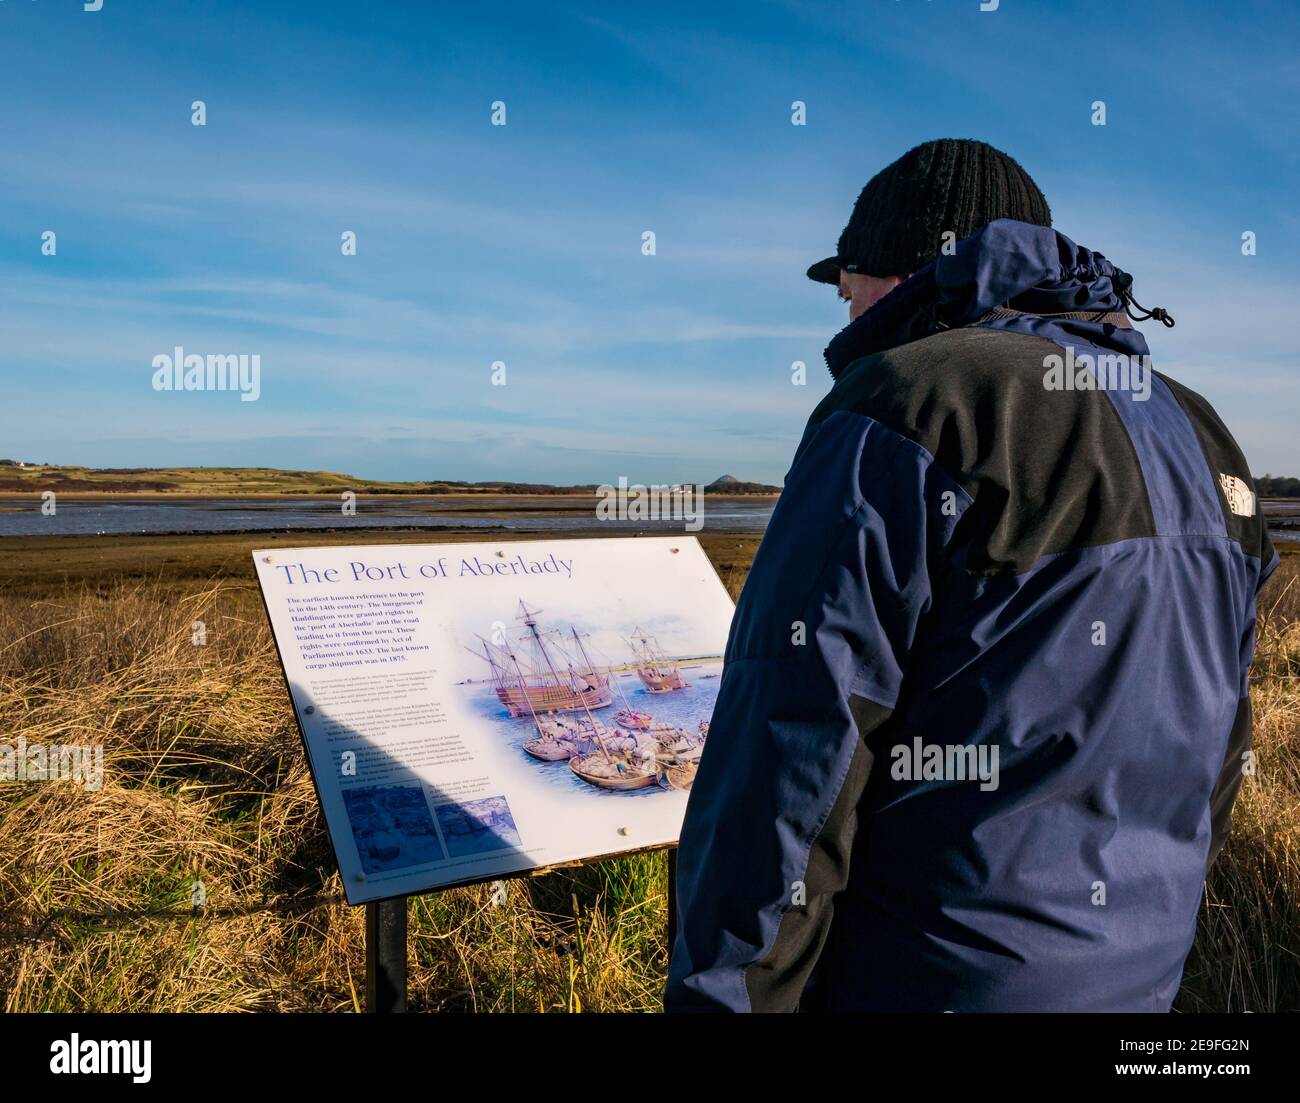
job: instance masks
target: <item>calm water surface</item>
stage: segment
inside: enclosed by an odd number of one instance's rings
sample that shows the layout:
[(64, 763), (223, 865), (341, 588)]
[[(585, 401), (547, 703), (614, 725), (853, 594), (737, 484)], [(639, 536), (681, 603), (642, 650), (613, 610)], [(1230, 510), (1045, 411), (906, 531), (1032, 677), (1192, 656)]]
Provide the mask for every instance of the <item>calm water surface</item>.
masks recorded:
[[(485, 500), (474, 510), (441, 506), (436, 500), (414, 498), (391, 502), (358, 501), (355, 516), (343, 516), (338, 500), (195, 499), (173, 502), (146, 502), (58, 501), (55, 516), (42, 515), (39, 500), (29, 497), (0, 499), (0, 536), (99, 534), (104, 535), (328, 529), (470, 529), (551, 532), (587, 527), (638, 530), (684, 531), (683, 520), (596, 520), (593, 510), (544, 508), (535, 513), (520, 513), (530, 507)], [(710, 502), (706, 497), (703, 510), (704, 531), (762, 532), (771, 516), (774, 500)]]

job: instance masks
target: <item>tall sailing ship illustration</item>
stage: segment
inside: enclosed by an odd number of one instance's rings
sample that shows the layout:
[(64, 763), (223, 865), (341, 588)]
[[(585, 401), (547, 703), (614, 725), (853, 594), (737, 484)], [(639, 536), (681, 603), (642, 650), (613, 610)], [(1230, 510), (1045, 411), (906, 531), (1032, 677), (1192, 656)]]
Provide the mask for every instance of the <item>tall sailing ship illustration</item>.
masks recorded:
[(558, 712), (583, 712), (608, 707), (613, 701), (608, 675), (596, 670), (576, 629), (570, 628), (571, 640), (563, 640), (557, 632), (540, 630), (536, 616), (543, 610), (530, 608), (521, 600), (517, 617), (523, 624), (516, 641), (503, 634), (503, 643), (494, 643), (480, 636), (484, 657), (489, 665), (497, 696), (512, 717), (543, 715)]
[[(692, 786), (708, 728), (703, 720), (695, 733), (632, 708), (611, 666), (599, 671), (587, 652), (582, 633), (570, 626), (567, 634), (539, 626), (536, 610), (520, 601), (518, 617), (524, 627), (496, 643), (479, 636), (482, 651), (472, 651), (488, 662), (496, 696), (512, 718), (530, 718), (535, 733), (520, 745), (525, 753), (544, 762), (565, 762), (578, 779), (606, 790), (631, 791), (657, 785), (666, 789), (687, 790)], [(661, 652), (656, 641), (637, 627), (629, 642), (636, 655), (636, 669), (649, 694), (688, 688), (676, 665)], [(616, 692), (622, 705), (610, 724), (599, 719), (593, 711), (610, 706)]]
[(685, 680), (677, 666), (668, 659), (659, 647), (655, 637), (644, 633), (638, 626), (628, 641), (636, 657), (637, 672), (648, 693), (665, 693), (687, 688), (689, 684)]

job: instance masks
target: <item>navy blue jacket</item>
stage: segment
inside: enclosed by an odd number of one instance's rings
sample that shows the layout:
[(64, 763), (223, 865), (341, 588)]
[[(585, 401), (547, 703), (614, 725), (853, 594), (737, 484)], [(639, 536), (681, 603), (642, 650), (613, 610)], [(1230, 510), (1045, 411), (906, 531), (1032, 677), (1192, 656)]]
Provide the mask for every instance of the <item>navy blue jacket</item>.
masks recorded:
[(665, 1001), (668, 1010), (1162, 1011), (1170, 1008), (1194, 934), (1205, 871), (1225, 837), (1251, 736), (1247, 685), (1258, 589), (1276, 564), (1242, 453), (1204, 399), (1149, 368), (1147, 343), (1126, 317), (1130, 279), (1103, 257), (1046, 228), (998, 220), (907, 281), (842, 332), (826, 351), (836, 384), (811, 418), (737, 607), (710, 734), (685, 817), (678, 866), (679, 925)]

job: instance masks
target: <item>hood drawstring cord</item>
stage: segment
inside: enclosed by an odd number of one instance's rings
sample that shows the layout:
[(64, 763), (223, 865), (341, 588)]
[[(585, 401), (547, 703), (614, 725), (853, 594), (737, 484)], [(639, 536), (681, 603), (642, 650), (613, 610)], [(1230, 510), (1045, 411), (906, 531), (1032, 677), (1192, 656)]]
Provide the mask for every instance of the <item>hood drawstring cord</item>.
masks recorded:
[[(1117, 268), (1112, 280), (1127, 315), (1134, 321), (1153, 319), (1161, 323), (1167, 328), (1174, 328), (1175, 320), (1165, 308), (1158, 306), (1148, 310), (1137, 303), (1131, 292), (1133, 276)], [(1135, 310), (1142, 313), (1134, 313)]]

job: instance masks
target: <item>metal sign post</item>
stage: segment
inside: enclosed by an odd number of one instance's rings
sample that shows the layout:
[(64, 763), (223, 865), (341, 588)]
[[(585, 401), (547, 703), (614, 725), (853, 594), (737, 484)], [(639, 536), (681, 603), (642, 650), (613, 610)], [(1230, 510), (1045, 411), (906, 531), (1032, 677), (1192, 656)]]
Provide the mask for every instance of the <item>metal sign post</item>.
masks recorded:
[[(367, 1013), (398, 1013), (406, 1011), (408, 971), (408, 925), (407, 896), (366, 903), (365, 928), (366, 957), (365, 1008)], [(676, 936), (676, 884), (677, 846), (667, 847), (667, 943), (670, 956)]]
[(407, 981), (407, 896), (366, 903), (366, 1010), (370, 1013), (397, 1013), (406, 1011)]
[(676, 888), (678, 847), (674, 845), (667, 849), (667, 946), (670, 958), (675, 942), (677, 927), (677, 895)]

